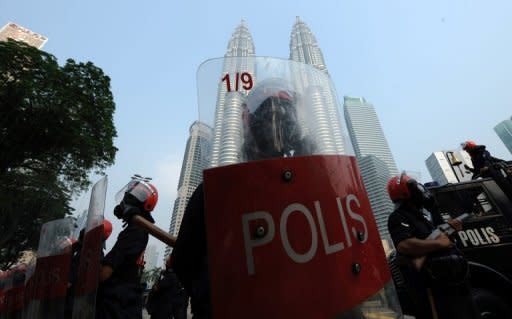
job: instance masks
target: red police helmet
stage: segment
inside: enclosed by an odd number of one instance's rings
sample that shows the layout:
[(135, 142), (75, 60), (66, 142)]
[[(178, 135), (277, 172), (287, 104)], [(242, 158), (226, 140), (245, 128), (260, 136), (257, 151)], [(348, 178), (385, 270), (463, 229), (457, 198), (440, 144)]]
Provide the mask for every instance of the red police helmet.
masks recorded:
[(113, 226), (112, 228), (112, 224), (109, 220), (105, 219), (103, 221), (104, 238), (105, 242), (110, 236), (112, 232)]
[(150, 212), (154, 209), (158, 201), (158, 193), (157, 188), (146, 180), (136, 179), (132, 179), (129, 183), (122, 188), (115, 196), (117, 202), (120, 202), (123, 197), (127, 194), (131, 195), (140, 203), (142, 207), (145, 211)]
[(472, 149), (476, 147), (478, 145), (473, 141), (470, 140), (466, 141), (462, 143), (461, 144), (463, 150), (467, 151)]
[(399, 176), (395, 176), (388, 181), (387, 186), (387, 190), (391, 200), (395, 202), (406, 199), (408, 199), (412, 196), (407, 182), (414, 180), (414, 179), (408, 176), (404, 172)]

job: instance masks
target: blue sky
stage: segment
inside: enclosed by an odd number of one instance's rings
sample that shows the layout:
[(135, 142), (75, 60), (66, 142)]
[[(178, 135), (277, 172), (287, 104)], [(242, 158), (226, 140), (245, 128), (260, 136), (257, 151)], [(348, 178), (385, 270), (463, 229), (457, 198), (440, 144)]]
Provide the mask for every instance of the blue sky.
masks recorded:
[[(158, 226), (168, 228), (189, 126), (197, 118), (196, 69), (203, 60), (224, 55), (230, 35), (244, 17), (253, 36), (257, 55), (288, 57), (291, 28), (297, 15), (306, 22), (316, 36), (339, 95), (363, 96), (375, 106), (399, 169), (420, 171), (424, 181), (430, 178), (423, 162), (432, 151), (457, 147), (462, 140), (471, 139), (487, 145), (493, 155), (507, 159), (511, 157), (493, 130), (494, 125), (512, 115), (511, 102), (512, 47), (510, 40), (512, 1), (376, 1), (363, 0), (341, 1), (180, 1), (124, 1), (76, 0), (40, 1), (17, 0), (0, 2), (0, 25), (13, 21), (50, 38), (44, 49), (57, 57), (62, 64), (68, 57), (80, 61), (92, 61), (110, 76), (116, 104), (115, 123), (118, 131), (116, 164), (107, 171), (110, 180), (106, 212), (106, 217), (112, 219), (113, 196), (134, 172), (152, 177), (160, 192), (160, 201), (154, 213)], [(86, 207), (86, 197), (76, 200), (76, 207)], [(121, 223), (114, 223), (116, 230), (108, 245), (112, 245)]]

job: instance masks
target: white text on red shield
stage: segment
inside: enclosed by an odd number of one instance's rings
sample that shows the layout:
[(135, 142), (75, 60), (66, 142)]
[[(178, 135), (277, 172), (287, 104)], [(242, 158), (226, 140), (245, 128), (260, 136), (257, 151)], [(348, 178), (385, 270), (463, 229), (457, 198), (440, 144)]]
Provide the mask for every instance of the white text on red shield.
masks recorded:
[[(318, 247), (318, 231), (320, 234), (325, 254), (329, 255), (351, 247), (353, 238), (364, 244), (368, 238), (368, 229), (364, 217), (353, 210), (354, 206), (360, 209), (360, 203), (355, 195), (350, 194), (342, 199), (336, 196), (336, 200), (341, 224), (346, 240), (335, 243), (330, 243), (327, 234), (320, 202), (315, 200), (313, 203), (314, 209), (319, 224), (317, 224), (310, 209), (301, 203), (293, 203), (287, 206), (283, 211), (279, 220), (279, 232), (284, 250), (290, 259), (297, 263), (304, 263), (308, 262), (316, 255)], [(255, 269), (253, 255), (253, 251), (256, 247), (265, 245), (274, 240), (276, 224), (271, 213), (267, 211), (257, 211), (248, 213), (242, 215), (242, 222), (247, 269), (249, 275), (255, 274)], [(306, 219), (309, 225), (311, 238), (311, 245), (308, 251), (304, 253), (299, 253), (295, 251), (291, 245), (288, 237), (287, 224), (288, 219), (292, 213), (302, 214)], [(250, 222), (256, 220), (264, 220), (267, 224), (265, 235), (261, 238), (253, 238), (250, 231)], [(349, 217), (353, 225), (355, 221), (360, 227), (352, 226), (350, 230), (347, 221)], [(362, 237), (358, 239), (358, 232), (362, 234)]]

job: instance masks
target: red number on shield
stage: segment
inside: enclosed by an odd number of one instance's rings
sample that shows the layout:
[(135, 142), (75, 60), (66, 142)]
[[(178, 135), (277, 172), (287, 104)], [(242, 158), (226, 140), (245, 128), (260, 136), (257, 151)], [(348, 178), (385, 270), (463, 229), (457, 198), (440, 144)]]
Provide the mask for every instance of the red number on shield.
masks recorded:
[[(240, 80), (242, 81), (243, 85), (242, 84), (243, 89), (248, 90), (252, 89), (253, 85), (253, 81), (252, 76), (250, 73), (246, 72), (241, 73), (241, 74), (237, 72), (235, 75), (235, 86), (234, 91), (239, 91), (239, 84)], [(226, 88), (227, 92), (231, 92), (232, 89), (231, 86), (230, 76), (228, 72), (222, 79), (222, 82), (226, 81)]]
[(243, 72), (241, 75), (241, 79), (244, 84), (243, 87), (245, 90), (249, 90), (252, 89), (253, 85), (253, 82), (251, 74), (247, 72)]
[(222, 79), (223, 82), (226, 81), (227, 91), (230, 92), (231, 92), (230, 80), (229, 73), (225, 75)]

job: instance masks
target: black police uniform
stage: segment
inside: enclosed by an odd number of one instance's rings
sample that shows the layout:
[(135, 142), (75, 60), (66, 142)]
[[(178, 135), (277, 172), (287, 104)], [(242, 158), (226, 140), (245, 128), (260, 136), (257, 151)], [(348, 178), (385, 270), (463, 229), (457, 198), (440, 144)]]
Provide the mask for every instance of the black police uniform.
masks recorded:
[(210, 318), (210, 306), (209, 283), (207, 259), (207, 249), (206, 230), (204, 208), (204, 197), (203, 184), (201, 183), (196, 189), (192, 195), (187, 205), (182, 221), (174, 249), (172, 253), (173, 268), (177, 275), (179, 280), (185, 288), (187, 293), (190, 297), (191, 306), (194, 319)]
[[(507, 178), (502, 174), (500, 170), (497, 166), (497, 164), (505, 162), (504, 160), (491, 156), (484, 145), (479, 145), (467, 152), (470, 154), (473, 166), (473, 175), (472, 179), (479, 177), (485, 178), (486, 177), (491, 177), (498, 185), (508, 197), (512, 200), (512, 183), (510, 180), (512, 177)], [(480, 170), (485, 167), (489, 168), (480, 174)]]
[(188, 297), (183, 287), (180, 283), (175, 273), (172, 268), (168, 268), (163, 273), (160, 279), (156, 284), (156, 289), (150, 293), (146, 307), (151, 316), (151, 319), (186, 319), (187, 315)]
[[(126, 228), (121, 231), (113, 248), (105, 257), (102, 261), (102, 265), (109, 265), (113, 270), (111, 277), (101, 283), (98, 291), (97, 314), (96, 318), (109, 319), (142, 319), (142, 288), (140, 283), (142, 267), (137, 264), (137, 260), (142, 256), (148, 242), (148, 233), (141, 228), (129, 222)], [(149, 214), (142, 216), (154, 224), (154, 221)]]
[[(440, 319), (463, 318), (475, 318), (475, 311), (470, 296), (470, 291), (467, 281), (452, 284), (433, 280), (423, 266), (422, 271), (418, 272), (411, 266), (402, 265), (400, 269), (407, 282), (409, 294), (416, 310), (415, 314), (417, 319), (424, 318), (431, 318), (431, 308), (428, 300), (427, 287), (431, 288), (435, 302), (438, 315)], [(390, 215), (388, 221), (388, 229), (396, 248), (401, 241), (411, 238), (426, 239), (436, 227), (423, 215), (422, 210), (401, 206)], [(428, 258), (442, 254), (446, 254), (459, 253), (454, 250), (448, 249), (438, 252), (434, 252), (429, 254)], [(411, 257), (405, 256), (401, 256), (398, 252), (399, 258), (410, 259)]]

